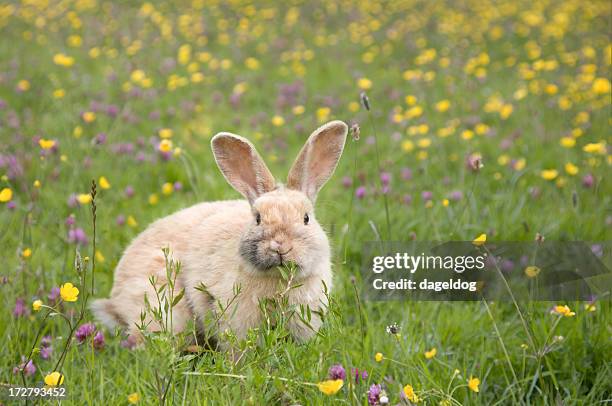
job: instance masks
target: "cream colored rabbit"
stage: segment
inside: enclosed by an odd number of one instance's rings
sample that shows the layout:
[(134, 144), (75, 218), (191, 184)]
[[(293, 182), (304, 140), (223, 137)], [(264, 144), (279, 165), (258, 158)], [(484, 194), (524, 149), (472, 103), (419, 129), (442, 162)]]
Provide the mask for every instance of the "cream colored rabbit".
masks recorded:
[[(218, 133), (211, 141), (214, 158), (225, 178), (246, 200), (217, 201), (198, 204), (156, 221), (132, 241), (116, 267), (114, 283), (109, 299), (100, 299), (93, 302), (92, 309), (97, 318), (110, 328), (123, 327), (132, 335), (139, 337), (138, 325), (145, 306), (145, 294), (153, 304), (155, 293), (148, 279), (154, 274), (160, 286), (166, 280), (165, 261), (161, 247), (169, 247), (174, 259), (181, 262), (182, 269), (178, 277), (175, 293), (185, 287), (185, 296), (172, 311), (174, 332), (183, 331), (188, 321), (195, 318), (201, 331), (206, 331), (205, 321), (219, 313), (219, 303), (230, 307), (218, 318), (220, 331), (230, 330), (240, 338), (244, 338), (249, 328), (257, 327), (261, 321), (260, 300), (274, 296), (279, 290), (280, 274), (276, 267), (290, 260), (299, 267), (294, 282), (302, 285), (288, 292), (289, 303), (307, 306), (313, 311), (310, 328), (294, 317), (288, 326), (297, 340), (309, 339), (320, 328), (321, 320), (315, 312), (324, 310), (327, 304), (323, 283), (331, 290), (332, 278), (329, 240), (314, 216), (314, 204), (317, 193), (334, 172), (344, 147), (348, 126), (340, 121), (332, 121), (317, 129), (308, 139), (290, 170), (286, 186), (277, 183), (252, 144), (244, 138), (230, 133)], [(151, 322), (148, 328), (155, 331), (160, 327)], [(202, 283), (206, 288), (206, 292), (196, 289)], [(237, 285), (242, 289), (234, 298)]]

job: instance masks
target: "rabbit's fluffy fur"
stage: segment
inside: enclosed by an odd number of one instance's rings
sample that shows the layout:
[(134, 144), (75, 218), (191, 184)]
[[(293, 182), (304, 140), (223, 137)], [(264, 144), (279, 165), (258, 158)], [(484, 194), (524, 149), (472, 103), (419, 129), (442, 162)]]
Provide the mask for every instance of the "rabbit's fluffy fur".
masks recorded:
[[(348, 129), (344, 122), (333, 121), (317, 129), (308, 139), (290, 170), (286, 186), (277, 184), (253, 145), (242, 137), (228, 133), (218, 133), (212, 140), (213, 154), (225, 178), (246, 200), (207, 202), (198, 204), (156, 221), (132, 241), (116, 267), (114, 283), (109, 299), (100, 299), (93, 302), (92, 309), (99, 320), (111, 328), (122, 327), (131, 335), (139, 337), (138, 327), (145, 304), (145, 294), (154, 304), (155, 292), (148, 279), (154, 274), (160, 287), (166, 280), (165, 260), (161, 247), (169, 247), (173, 258), (182, 264), (175, 288), (176, 294), (185, 287), (185, 296), (172, 310), (174, 332), (182, 331), (190, 319), (195, 319), (199, 330), (213, 329), (205, 323), (213, 319), (218, 321), (215, 331), (231, 330), (238, 338), (244, 338), (249, 328), (257, 327), (261, 321), (260, 300), (272, 297), (279, 291), (280, 274), (276, 267), (291, 260), (298, 268), (294, 281), (301, 286), (288, 291), (289, 303), (310, 307), (312, 316), (309, 327), (294, 317), (288, 322), (291, 333), (298, 340), (304, 340), (316, 333), (321, 323), (318, 313), (327, 307), (324, 285), (331, 290), (332, 278), (329, 242), (325, 233), (317, 222), (313, 211), (316, 194), (332, 174), (342, 153)], [(148, 328), (153, 331), (160, 328), (152, 322)], [(219, 304), (231, 307), (220, 313)], [(206, 288), (205, 292), (195, 288), (203, 284)], [(235, 298), (237, 285), (241, 290)]]

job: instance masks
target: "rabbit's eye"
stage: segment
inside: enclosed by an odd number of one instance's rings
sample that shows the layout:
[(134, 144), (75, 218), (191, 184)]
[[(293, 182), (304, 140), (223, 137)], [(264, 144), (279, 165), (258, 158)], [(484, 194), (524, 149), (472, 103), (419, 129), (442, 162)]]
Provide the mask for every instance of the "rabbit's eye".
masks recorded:
[(304, 223), (306, 226), (309, 222), (309, 216), (307, 212), (304, 216)]
[(256, 223), (258, 225), (262, 224), (261, 223), (261, 217), (260, 213), (257, 213), (255, 217)]

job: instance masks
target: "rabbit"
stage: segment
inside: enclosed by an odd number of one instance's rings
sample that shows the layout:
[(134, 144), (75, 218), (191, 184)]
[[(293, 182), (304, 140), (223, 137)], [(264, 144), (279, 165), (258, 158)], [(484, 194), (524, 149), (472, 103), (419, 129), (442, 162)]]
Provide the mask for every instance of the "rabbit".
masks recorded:
[[(110, 298), (94, 300), (91, 307), (95, 317), (109, 328), (121, 327), (138, 341), (142, 340), (139, 328), (147, 294), (150, 303), (154, 303), (155, 291), (148, 278), (155, 275), (158, 286), (166, 282), (165, 258), (161, 247), (168, 247), (174, 259), (182, 264), (176, 281), (175, 292), (185, 289), (184, 296), (172, 310), (172, 333), (183, 331), (190, 320), (195, 320), (198, 331), (231, 331), (238, 339), (245, 338), (249, 330), (261, 325), (262, 317), (259, 301), (277, 295), (282, 279), (277, 267), (290, 262), (296, 264), (297, 270), (293, 281), (297, 287), (286, 291), (289, 304), (310, 307), (312, 317), (308, 325), (295, 316), (289, 320), (288, 328), (295, 341), (304, 342), (316, 334), (321, 325), (321, 315), (327, 307), (326, 289), (332, 291), (331, 249), (327, 236), (315, 218), (314, 207), (317, 194), (334, 172), (344, 149), (348, 128), (343, 121), (331, 121), (312, 133), (299, 153), (289, 172), (286, 185), (277, 183), (253, 145), (243, 137), (225, 132), (217, 133), (211, 141), (214, 158), (224, 177), (245, 199), (199, 203), (154, 222), (129, 245), (116, 267)], [(148, 318), (148, 331), (158, 331), (161, 327)], [(215, 320), (216, 326), (205, 325), (210, 319)], [(237, 285), (241, 291), (236, 295)]]

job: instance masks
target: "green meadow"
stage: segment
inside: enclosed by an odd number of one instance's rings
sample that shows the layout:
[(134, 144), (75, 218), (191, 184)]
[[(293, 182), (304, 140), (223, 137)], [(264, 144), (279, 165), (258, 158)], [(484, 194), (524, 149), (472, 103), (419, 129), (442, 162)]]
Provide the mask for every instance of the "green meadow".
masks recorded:
[[(3, 265), (0, 271), (0, 384), (3, 395), (0, 404), (19, 403), (5, 396), (9, 385), (31, 387), (62, 382), (69, 405), (126, 404), (310, 404), (543, 405), (594, 405), (611, 401), (612, 391), (609, 279), (598, 285), (590, 302), (376, 302), (363, 298), (360, 271), (365, 241), (569, 241), (605, 242), (611, 239), (610, 129), (611, 83), (610, 2), (569, 0), (433, 2), (418, 0), (256, 3), (237, 1), (117, 2), (89, 0), (26, 0), (0, 4), (0, 249)], [(303, 345), (290, 340), (282, 322), (275, 328), (265, 324), (241, 341), (227, 335), (240, 357), (205, 348), (186, 348), (190, 332), (175, 337), (165, 331), (150, 335), (137, 347), (120, 331), (108, 331), (95, 321), (86, 305), (92, 298), (107, 297), (113, 283), (113, 270), (130, 241), (156, 219), (199, 202), (239, 198), (215, 165), (209, 142), (216, 132), (227, 131), (250, 138), (278, 180), (285, 183), (288, 169), (310, 133), (329, 120), (342, 120), (352, 127), (338, 169), (316, 200), (317, 221), (325, 228), (333, 248), (334, 278), (329, 308), (319, 335)], [(37, 399), (29, 404), (59, 403)]]

